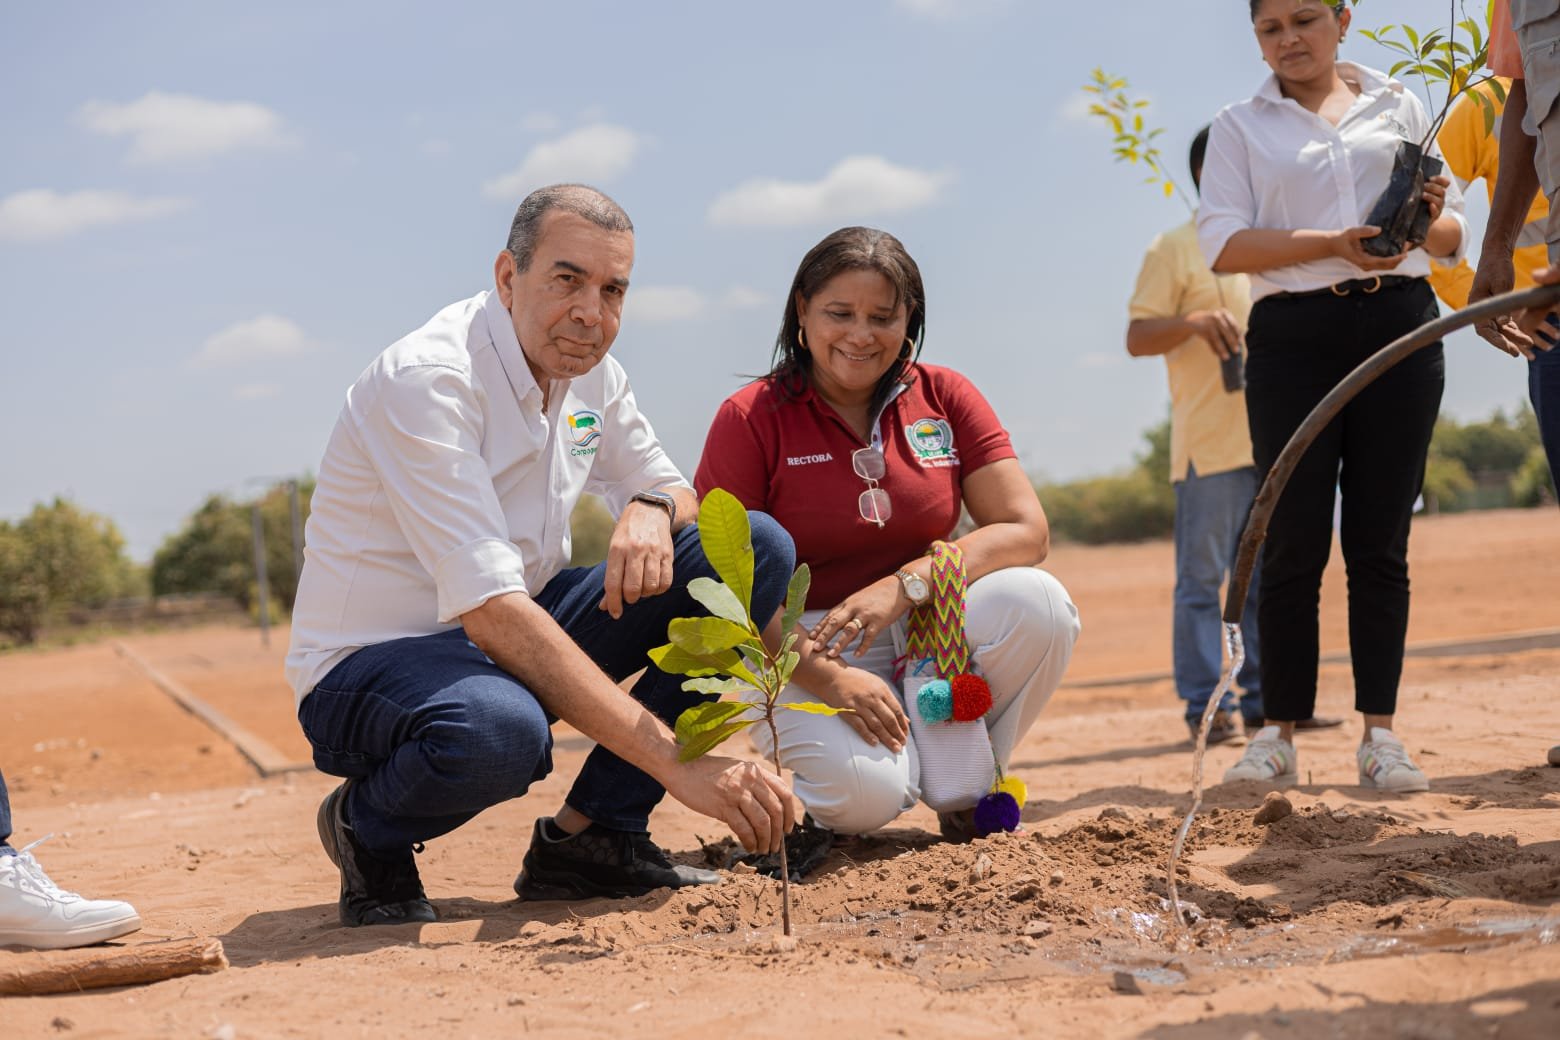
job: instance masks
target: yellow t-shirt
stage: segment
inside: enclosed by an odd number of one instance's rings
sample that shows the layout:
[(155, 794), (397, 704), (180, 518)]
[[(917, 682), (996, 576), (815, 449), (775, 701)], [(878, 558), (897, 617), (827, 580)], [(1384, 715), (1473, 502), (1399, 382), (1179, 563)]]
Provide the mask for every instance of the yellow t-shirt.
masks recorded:
[[(1193, 335), (1165, 354), (1171, 398), (1171, 481), (1185, 480), (1189, 462), (1202, 477), (1253, 465), (1244, 391), (1225, 392), (1218, 357), (1203, 338)], [(1249, 279), (1244, 275), (1213, 276), (1200, 252), (1194, 220), (1157, 237), (1147, 251), (1128, 310), (1132, 320), (1178, 317), (1194, 311), (1223, 307), (1230, 311), (1244, 334), (1251, 308)]]
[[(1465, 187), (1475, 180), (1483, 178), (1490, 198), (1494, 195), (1499, 163), (1499, 118), (1504, 106), (1486, 83), (1473, 89), (1487, 95), (1495, 106), (1497, 121), (1492, 132), (1486, 132), (1482, 107), (1466, 96), (1450, 112), (1437, 137), (1450, 173)], [(1513, 256), (1516, 290), (1532, 287), (1532, 272), (1548, 264), (1545, 234), (1549, 205), (1540, 191), (1535, 197), (1526, 222), (1521, 230)], [(1466, 306), (1475, 271), (1464, 258), (1455, 268), (1432, 265), (1430, 280), (1439, 297), (1453, 309)], [(1510, 79), (1501, 79), (1502, 84), (1509, 88)]]

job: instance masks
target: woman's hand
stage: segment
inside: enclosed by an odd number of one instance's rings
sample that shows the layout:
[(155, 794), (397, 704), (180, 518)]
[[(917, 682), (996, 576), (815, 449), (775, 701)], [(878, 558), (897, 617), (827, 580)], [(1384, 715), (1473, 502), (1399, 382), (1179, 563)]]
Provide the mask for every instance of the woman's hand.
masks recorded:
[(1329, 232), (1329, 246), (1332, 254), (1346, 260), (1358, 268), (1368, 271), (1389, 271), (1400, 265), (1407, 255), (1406, 251), (1390, 257), (1380, 257), (1367, 253), (1362, 246), (1363, 241), (1380, 233), (1381, 229), (1372, 225)]
[(857, 657), (862, 656), (873, 644), (876, 638), (907, 612), (911, 604), (903, 592), (898, 578), (891, 575), (850, 595), (844, 601), (828, 611), (808, 633), (815, 652), (827, 652), (828, 657), (837, 658), (854, 643)]
[(841, 668), (829, 683), (813, 693), (828, 706), (846, 710), (839, 717), (854, 729), (868, 744), (885, 746), (897, 755), (904, 747), (909, 731), (908, 719), (896, 694), (885, 681), (866, 669), (846, 666)]
[(1424, 183), (1422, 198), (1429, 208), (1429, 219), (1431, 223), (1438, 219), (1444, 209), (1447, 189), (1451, 180), (1445, 175), (1439, 175), (1428, 180)]

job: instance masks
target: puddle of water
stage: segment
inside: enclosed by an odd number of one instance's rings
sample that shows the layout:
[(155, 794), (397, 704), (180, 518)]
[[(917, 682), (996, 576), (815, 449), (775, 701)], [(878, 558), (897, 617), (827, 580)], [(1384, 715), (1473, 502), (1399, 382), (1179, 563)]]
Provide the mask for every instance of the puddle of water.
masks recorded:
[(1480, 951), (1530, 942), (1546, 945), (1560, 942), (1560, 918), (1538, 919), (1503, 919), (1467, 925), (1446, 926), (1402, 932), (1381, 936), (1364, 936), (1348, 942), (1333, 955), (1333, 960), (1354, 960), (1438, 952)]

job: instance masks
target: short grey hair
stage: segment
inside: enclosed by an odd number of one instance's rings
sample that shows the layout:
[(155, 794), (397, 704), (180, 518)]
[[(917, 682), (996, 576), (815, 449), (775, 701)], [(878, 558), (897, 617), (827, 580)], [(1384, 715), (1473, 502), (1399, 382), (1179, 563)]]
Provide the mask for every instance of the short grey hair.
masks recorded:
[(529, 268), (546, 213), (556, 210), (575, 214), (608, 231), (632, 233), (634, 229), (631, 220), (619, 204), (599, 190), (583, 184), (568, 183), (552, 185), (535, 190), (521, 202), (513, 219), (506, 247), (514, 259), (517, 271), (524, 272)]

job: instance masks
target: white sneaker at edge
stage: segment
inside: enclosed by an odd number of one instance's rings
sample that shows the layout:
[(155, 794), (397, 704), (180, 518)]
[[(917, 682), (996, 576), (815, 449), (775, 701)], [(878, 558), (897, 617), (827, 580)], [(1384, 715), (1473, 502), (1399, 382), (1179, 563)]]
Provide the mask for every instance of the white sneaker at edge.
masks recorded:
[(1240, 760), (1224, 773), (1223, 782), (1250, 780), (1269, 782), (1281, 786), (1293, 785), (1297, 780), (1297, 755), (1294, 746), (1281, 738), (1279, 726), (1271, 725), (1258, 730), (1250, 739)]
[(1401, 741), (1389, 730), (1371, 726), (1367, 741), (1361, 744), (1357, 751), (1360, 786), (1388, 790), (1400, 793), (1424, 792), (1429, 790), (1429, 778), (1413, 763)]
[(0, 946), (15, 945), (37, 949), (63, 949), (89, 945), (126, 935), (141, 929), (141, 920), (132, 906), (122, 901), (85, 899), (79, 895), (60, 889), (48, 876), (29, 851), (40, 842), (34, 842), (13, 855), (0, 855)]

